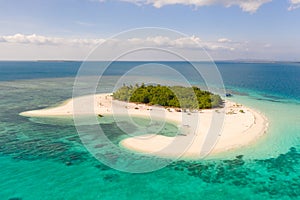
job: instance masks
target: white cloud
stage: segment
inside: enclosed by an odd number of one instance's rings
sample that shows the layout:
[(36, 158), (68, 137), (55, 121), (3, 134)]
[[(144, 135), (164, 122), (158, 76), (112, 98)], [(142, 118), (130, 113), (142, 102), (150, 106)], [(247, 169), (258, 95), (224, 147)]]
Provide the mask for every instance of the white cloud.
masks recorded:
[[(121, 1), (133, 3), (139, 5), (152, 5), (157, 8), (160, 8), (167, 5), (176, 5), (174, 4), (188, 5), (198, 7), (216, 5), (224, 5), (225, 7), (238, 6), (244, 11), (247, 12), (252, 13), (256, 12), (263, 4), (273, 1), (271, 0), (119, 0)], [(291, 0), (294, 1), (300, 1), (298, 0)]]
[(16, 35), (0, 36), (0, 42), (5, 43), (27, 44), (42, 45), (95, 45), (104, 41), (106, 40), (102, 39), (69, 39), (57, 37), (51, 37), (38, 35), (34, 34), (30, 35), (18, 34), (14, 34)]
[(122, 41), (129, 44), (127, 45), (133, 45), (141, 47), (142, 46), (152, 46), (164, 48), (164, 47), (169, 48), (191, 49), (204, 49), (213, 51), (220, 50), (228, 50), (232, 51), (236, 49), (237, 44), (235, 44), (235, 48), (232, 44), (225, 44), (226, 42), (228, 43), (232, 40), (229, 40), (224, 38), (221, 40), (223, 44), (221, 46), (219, 41), (205, 41), (201, 40), (198, 36), (183, 37), (172, 39), (168, 37), (164, 36), (155, 36), (157, 37), (137, 38), (131, 38), (126, 40), (128, 41)]
[[(18, 59), (83, 59), (100, 43), (104, 42), (102, 47), (96, 55), (105, 58), (110, 58), (115, 55), (119, 55), (118, 52), (127, 51), (127, 49), (131, 49), (156, 48), (168, 50), (175, 52), (184, 52), (188, 55), (194, 56), (195, 60), (199, 58), (199, 52), (203, 52), (203, 49), (207, 50), (211, 55), (229, 55), (233, 51), (236, 53), (241, 51), (242, 53), (249, 45), (245, 42), (239, 42), (230, 40), (226, 38), (222, 38), (212, 41), (206, 41), (197, 36), (180, 36), (174, 37), (166, 35), (159, 35), (146, 37), (146, 36), (141, 37), (115, 38), (106, 40), (101, 38), (90, 39), (78, 38), (72, 38), (52, 37), (34, 34), (29, 35), (19, 34), (0, 36), (0, 51), (5, 53), (0, 55), (0, 60), (11, 59), (17, 58)], [(142, 55), (137, 59), (143, 59), (143, 55)], [(169, 58), (164, 58), (163, 55), (158, 55), (167, 60)]]
[(162, 46), (170, 46), (172, 42), (169, 37), (163, 36), (158, 36), (154, 37), (148, 37), (144, 40), (144, 39), (140, 39), (141, 43), (142, 41), (141, 46), (143, 42), (144, 41), (145, 41), (145, 45), (149, 45)]
[[(199, 7), (217, 5), (222, 5), (226, 7), (237, 6), (239, 6), (243, 11), (251, 13), (255, 13), (262, 5), (274, 1), (272, 0), (117, 0), (119, 1), (131, 3), (135, 4), (139, 6), (146, 5), (151, 5), (157, 8), (160, 8), (169, 5), (176, 5), (176, 4), (189, 6), (193, 6), (197, 8)], [(290, 4), (288, 8), (290, 11), (295, 9), (300, 8), (300, 0), (288, 0)], [(108, 0), (106, 0), (98, 0), (100, 2), (104, 2)], [(92, 0), (92, 1), (96, 1), (97, 0)]]
[(190, 36), (192, 37), (185, 37), (179, 38), (175, 40), (173, 41), (175, 42), (173, 42), (175, 46), (184, 48), (187, 47), (191, 47), (189, 48), (196, 47), (201, 47), (201, 44), (203, 44), (200, 38), (195, 36)]
[[(228, 49), (233, 49), (229, 45), (225, 47), (225, 44), (231, 42), (231, 40), (224, 38), (222, 38), (215, 42), (202, 41), (199, 37), (195, 36), (174, 38), (170, 38), (165, 36), (154, 36), (156, 37), (136, 38), (130, 38), (122, 40), (118, 39), (112, 39), (107, 41), (109, 45), (113, 46), (118, 43), (118, 45), (124, 45), (147, 46), (165, 47), (182, 48), (204, 48), (209, 50)], [(3, 43), (27, 44), (38, 45), (47, 45), (64, 46), (68, 45), (68, 46), (72, 45), (79, 46), (77, 45), (86, 46), (94, 46), (103, 42), (107, 40), (103, 39), (95, 39), (69, 38), (51, 37), (33, 34), (32, 35), (14, 34), (16, 35), (0, 36), (0, 42)], [(225, 43), (220, 45), (217, 43)]]
[(84, 46), (91, 47), (106, 41), (106, 45), (113, 47), (117, 45), (120, 47), (124, 47), (128, 45), (132, 46), (141, 47), (147, 47), (152, 46), (156, 47), (167, 48), (196, 49), (203, 48), (207, 50), (235, 50), (238, 44), (231, 43), (231, 40), (225, 38), (221, 38), (216, 41), (202, 41), (199, 37), (195, 36), (186, 37), (170, 38), (166, 36), (160, 36), (141, 38), (130, 38), (119, 40), (121, 39), (112, 39), (108, 40), (102, 39), (93, 39), (71, 38), (51, 37), (33, 34), (32, 35), (16, 34), (14, 35), (0, 36), (0, 43), (7, 43), (27, 45), (52, 46)]
[(218, 39), (218, 42), (221, 43), (227, 43), (231, 42), (231, 40), (227, 38), (222, 38)]
[(184, 48), (200, 48), (201, 46), (200, 42), (201, 42), (200, 38), (195, 36), (187, 37), (174, 38), (172, 39), (168, 37), (164, 36), (154, 36), (156, 37), (138, 38), (131, 38), (124, 42), (128, 42), (132, 45), (139, 45), (139, 46), (143, 45), (148, 46), (165, 47)]
[(38, 36), (34, 34), (32, 35), (14, 34), (16, 35), (6, 36), (1, 36), (2, 42), (15, 43), (24, 43), (22, 44), (30, 43), (34, 43), (38, 44), (47, 43), (51, 41), (47, 41), (47, 38), (43, 36)]
[(300, 8), (300, 0), (290, 0), (290, 8), (289, 6), (288, 10), (293, 10), (299, 8)]

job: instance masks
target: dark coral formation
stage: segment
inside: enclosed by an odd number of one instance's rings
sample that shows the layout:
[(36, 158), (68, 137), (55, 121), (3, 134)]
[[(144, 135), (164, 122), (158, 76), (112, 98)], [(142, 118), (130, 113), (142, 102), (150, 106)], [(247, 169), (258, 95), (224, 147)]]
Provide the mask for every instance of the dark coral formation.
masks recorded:
[[(299, 173), (300, 153), (296, 148), (292, 147), (286, 154), (282, 154), (275, 158), (271, 158), (263, 160), (254, 160), (244, 161), (242, 155), (236, 156), (236, 158), (231, 160), (213, 161), (189, 162), (181, 160), (169, 165), (172, 169), (184, 172), (191, 176), (199, 178), (206, 183), (221, 184), (229, 184), (241, 187), (248, 187), (256, 193), (268, 193), (271, 198), (274, 197), (279, 198), (285, 196), (295, 199), (300, 197), (300, 175)], [(259, 172), (257, 169), (259, 164)]]

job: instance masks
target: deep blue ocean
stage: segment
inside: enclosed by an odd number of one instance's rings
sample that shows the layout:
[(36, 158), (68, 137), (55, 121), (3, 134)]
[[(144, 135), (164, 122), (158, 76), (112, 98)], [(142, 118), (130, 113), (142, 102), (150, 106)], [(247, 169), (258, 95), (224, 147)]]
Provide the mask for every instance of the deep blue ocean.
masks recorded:
[[(0, 66), (0, 165), (1, 169), (0, 184), (0, 200), (13, 199), (116, 199), (205, 199), (300, 199), (300, 63), (279, 62), (269, 63), (223, 62), (215, 63), (222, 76), (227, 92), (233, 94), (232, 99), (262, 112), (269, 120), (269, 128), (266, 135), (256, 143), (244, 148), (234, 150), (203, 160), (194, 161), (178, 160), (158, 171), (142, 174), (133, 174), (117, 171), (106, 166), (94, 158), (81, 143), (72, 120), (68, 118), (31, 118), (19, 116), (20, 112), (57, 105), (72, 96), (74, 80), (82, 62), (65, 61), (19, 62), (1, 61)], [(127, 71), (137, 66), (152, 63), (146, 62), (114, 62), (104, 74), (104, 83), (96, 92), (110, 92), (115, 81)], [(195, 85), (203, 83), (187, 62), (157, 62), (169, 66), (183, 74)], [(101, 125), (110, 132), (109, 138), (116, 143), (126, 137), (113, 122)], [(108, 62), (92, 62), (89, 76), (95, 75), (94, 67), (105, 67)], [(171, 134), (177, 128), (169, 125), (163, 134)], [(199, 66), (208, 64), (203, 61)], [(141, 72), (139, 76), (148, 76)], [(173, 79), (166, 74), (166, 79)]]
[[(232, 88), (259, 91), (262, 95), (264, 92), (266, 97), (282, 97), (298, 100), (300, 99), (300, 63), (279, 62), (269, 63), (258, 63), (236, 62), (215, 62), (216, 65), (222, 76), (224, 83), (227, 88)], [(0, 81), (7, 81), (33, 79), (54, 78), (75, 77), (82, 63), (78, 61), (53, 62), (49, 61), (31, 62), (30, 61), (24, 62), (2, 62), (0, 64)], [(146, 64), (149, 62), (94, 62), (95, 64), (90, 66), (101, 67), (106, 67), (109, 63), (109, 68), (105, 73), (106, 76), (120, 76), (129, 70), (140, 65)], [(169, 66), (185, 74), (186, 69), (191, 70), (190, 63), (180, 62), (154, 62)], [(192, 80), (193, 73), (188, 73), (188, 74)], [(93, 71), (91, 69), (91, 75), (93, 75)], [(205, 65), (205, 61), (201, 64)]]

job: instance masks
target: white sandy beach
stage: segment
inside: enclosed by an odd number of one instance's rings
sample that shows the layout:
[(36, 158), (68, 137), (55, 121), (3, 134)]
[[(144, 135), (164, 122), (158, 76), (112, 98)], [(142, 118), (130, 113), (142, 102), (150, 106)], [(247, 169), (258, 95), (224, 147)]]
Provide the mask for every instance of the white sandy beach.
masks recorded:
[[(200, 157), (200, 152), (207, 137), (210, 130), (216, 126), (222, 129), (218, 133), (218, 137), (212, 139), (216, 141), (213, 149), (206, 153), (215, 153), (222, 152), (248, 145), (254, 142), (266, 132), (268, 125), (267, 119), (260, 113), (254, 110), (234, 102), (226, 101), (224, 109), (214, 109), (190, 112), (177, 112), (173, 109), (168, 109), (140, 104), (130, 103), (113, 100), (110, 94), (98, 94), (93, 96), (84, 96), (68, 100), (61, 105), (57, 107), (20, 113), (21, 116), (39, 117), (72, 116), (74, 113), (74, 105), (80, 105), (80, 108), (75, 109), (77, 115), (88, 115), (92, 114), (111, 115), (122, 115), (127, 114), (131, 116), (153, 118), (167, 121), (174, 122), (185, 131), (181, 134), (175, 137), (168, 137), (151, 133), (141, 136), (131, 137), (120, 142), (120, 146), (134, 151), (166, 157), (181, 156), (187, 158), (196, 158)], [(93, 106), (90, 105), (91, 99), (93, 100)]]

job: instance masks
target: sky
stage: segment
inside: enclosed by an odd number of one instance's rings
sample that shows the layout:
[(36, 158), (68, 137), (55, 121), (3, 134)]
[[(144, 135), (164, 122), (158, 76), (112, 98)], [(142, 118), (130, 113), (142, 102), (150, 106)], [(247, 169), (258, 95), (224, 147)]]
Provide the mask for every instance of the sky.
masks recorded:
[[(111, 0), (53, 0), (49, 1), (31, 0), (0, 0), (0, 60), (85, 60), (98, 48), (102, 48), (102, 52), (98, 51), (98, 60), (105, 60), (117, 57), (124, 51), (139, 48), (153, 47), (178, 52), (183, 55), (189, 55), (192, 60), (202, 59), (201, 53), (205, 51), (209, 57), (215, 60), (234, 60), (238, 59), (292, 61), (300, 61), (300, 0)], [(127, 57), (128, 60), (145, 60), (154, 55), (145, 55), (141, 52)], [(163, 29), (145, 29), (141, 32), (142, 27), (158, 27)], [(158, 58), (166, 60), (174, 59), (165, 55)]]

